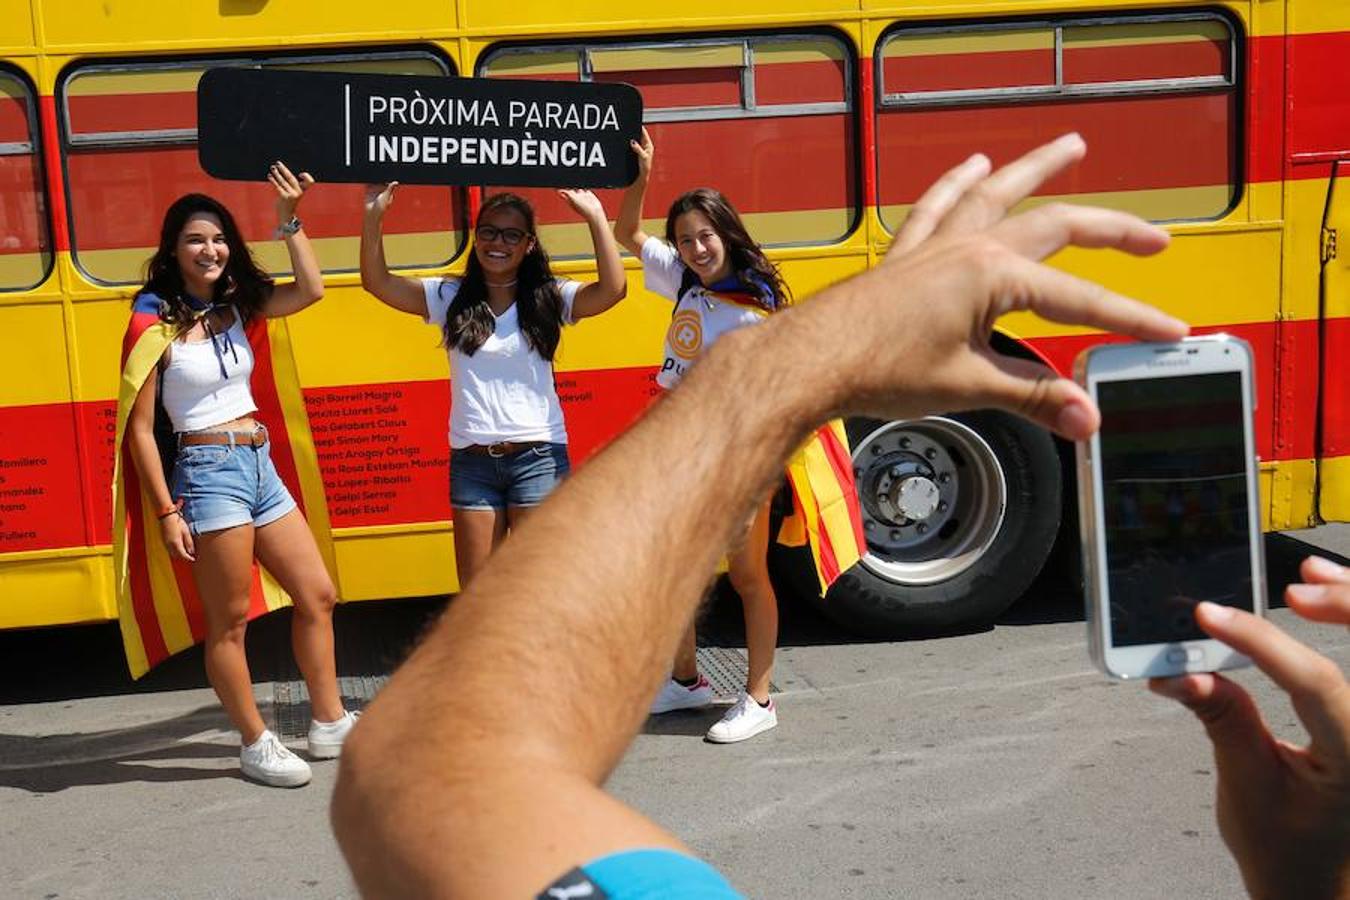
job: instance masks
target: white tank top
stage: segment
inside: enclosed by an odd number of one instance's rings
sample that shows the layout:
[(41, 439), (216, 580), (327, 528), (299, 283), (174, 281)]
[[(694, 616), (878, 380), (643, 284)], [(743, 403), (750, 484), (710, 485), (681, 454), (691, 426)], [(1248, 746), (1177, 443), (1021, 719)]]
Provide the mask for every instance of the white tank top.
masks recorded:
[(161, 387), (161, 400), (176, 432), (198, 431), (236, 419), (256, 411), (249, 384), (254, 362), (252, 351), (237, 312), (234, 322), (226, 332), (216, 334), (214, 338), (202, 341), (173, 341), (169, 363), (164, 369)]

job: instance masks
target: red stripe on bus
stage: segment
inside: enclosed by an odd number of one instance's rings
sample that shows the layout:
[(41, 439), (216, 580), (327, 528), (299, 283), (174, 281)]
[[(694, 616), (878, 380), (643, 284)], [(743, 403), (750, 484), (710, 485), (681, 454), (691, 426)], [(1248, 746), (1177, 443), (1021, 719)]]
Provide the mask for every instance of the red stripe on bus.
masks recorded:
[(1230, 43), (1226, 40), (1185, 41), (1187, 42), (1076, 48), (1066, 45), (1063, 55), (1063, 78), (1065, 83), (1075, 84), (1142, 79), (1186, 78), (1229, 74)]
[(197, 100), (195, 91), (175, 91), (171, 92), (157, 92), (68, 96), (66, 100), (71, 131), (74, 135), (96, 135), (100, 133), (195, 129), (197, 125)]
[(627, 83), (641, 91), (644, 108), (671, 108), (741, 106), (740, 67), (706, 67), (688, 69), (652, 69), (595, 73), (593, 81), (605, 83)]
[(37, 159), (35, 155), (0, 156), (0, 255), (37, 253), (47, 249), (45, 222), (42, 218), (43, 203), (42, 198), (43, 191)]
[(845, 98), (846, 68), (843, 60), (802, 61), (787, 63), (773, 63), (757, 59), (755, 67), (755, 82), (756, 104), (761, 105), (828, 102), (842, 102)]
[[(61, 154), (55, 97), (44, 95), (39, 98), (39, 107), (48, 204), (53, 229), (52, 240), (54, 248), (60, 252), (69, 252), (70, 244), (66, 194), (62, 173)], [(143, 215), (143, 210), (135, 215)]]
[[(1321, 454), (1328, 457), (1350, 455), (1350, 318), (1334, 318), (1326, 321), (1325, 340), (1325, 365), (1322, 381), (1322, 408), (1324, 412), (1324, 427)], [(1313, 397), (1316, 393), (1304, 393), (1303, 397)], [(1307, 386), (1301, 386), (1302, 391), (1308, 390)], [(1317, 383), (1313, 380), (1314, 390)]]
[[(142, 151), (81, 151), (68, 156), (74, 222), (80, 250), (145, 248), (148, 256), (157, 244), (162, 212), (179, 196), (190, 191), (205, 192), (228, 206), (246, 240), (271, 240), (276, 226), (275, 193), (268, 183), (229, 182), (212, 179), (199, 168), (195, 148)], [(451, 190), (445, 187), (400, 185), (396, 202), (386, 217), (385, 234), (447, 232), (446, 257), (454, 251), (447, 236), (457, 220), (453, 211)], [(308, 194), (301, 212), (309, 237), (359, 236), (364, 187), (360, 185), (319, 184)]]
[(1082, 134), (1090, 150), (1084, 161), (1046, 184), (1038, 193), (1063, 194), (1224, 185), (1236, 176), (1236, 159), (1225, 124), (1236, 114), (1234, 94), (1130, 98), (935, 110), (901, 110), (881, 112), (878, 125), (878, 150), (881, 161), (881, 204), (912, 203), (933, 180), (977, 149), (989, 154), (996, 164), (1007, 162), (1046, 141), (1073, 130)]
[(863, 201), (866, 205), (873, 206), (879, 205), (876, 137), (877, 119), (875, 97), (874, 69), (870, 58), (864, 57), (861, 62), (859, 84), (859, 103), (862, 111), (861, 122)]
[(1053, 85), (1055, 80), (1054, 55), (1050, 47), (1039, 49), (935, 54), (931, 55), (886, 57), (882, 62), (884, 89), (887, 93), (933, 91)]
[[(1257, 453), (1264, 459), (1277, 460), (1307, 459), (1314, 456), (1317, 418), (1315, 403), (1318, 363), (1318, 324), (1314, 319), (1205, 327), (1193, 330), (1197, 334), (1223, 331), (1244, 339), (1252, 346), (1255, 364), (1257, 405), (1256, 418)], [(1121, 341), (1116, 335), (1098, 334), (1035, 338), (1027, 342), (1060, 373), (1068, 376), (1077, 353), (1090, 346)], [(1350, 423), (1338, 414), (1334, 420), (1329, 415), (1324, 441), (1343, 442), (1350, 440)], [(1350, 319), (1337, 319), (1337, 329), (1347, 337), (1345, 351), (1350, 354)], [(1335, 350), (1328, 344), (1329, 359), (1336, 359)]]
[(29, 130), (28, 100), (26, 94), (22, 97), (0, 96), (0, 143), (24, 143), (32, 139)]

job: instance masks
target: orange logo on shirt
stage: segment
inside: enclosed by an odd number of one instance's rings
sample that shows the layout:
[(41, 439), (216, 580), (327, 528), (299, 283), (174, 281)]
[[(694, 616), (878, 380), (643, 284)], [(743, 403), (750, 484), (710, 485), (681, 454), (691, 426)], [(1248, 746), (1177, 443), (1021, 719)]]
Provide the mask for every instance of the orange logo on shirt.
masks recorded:
[(673, 316), (668, 335), (669, 342), (675, 355), (686, 360), (692, 360), (698, 355), (702, 344), (702, 333), (700, 317), (697, 312), (687, 310), (678, 312)]

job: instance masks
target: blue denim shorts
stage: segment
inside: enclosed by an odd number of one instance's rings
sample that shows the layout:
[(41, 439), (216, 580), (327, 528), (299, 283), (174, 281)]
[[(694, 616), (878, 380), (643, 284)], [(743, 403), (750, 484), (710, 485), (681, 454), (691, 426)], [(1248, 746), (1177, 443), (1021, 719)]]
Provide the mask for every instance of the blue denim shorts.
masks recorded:
[(566, 444), (541, 444), (500, 458), (452, 448), (450, 467), (450, 483), (451, 505), (456, 508), (504, 510), (508, 507), (533, 507), (541, 503), (570, 471)]
[(183, 445), (179, 448), (171, 478), (170, 488), (172, 496), (183, 501), (183, 515), (193, 534), (207, 533), (247, 524), (261, 527), (281, 518), (298, 506), (270, 461), (270, 442), (256, 448), (246, 443), (234, 444)]

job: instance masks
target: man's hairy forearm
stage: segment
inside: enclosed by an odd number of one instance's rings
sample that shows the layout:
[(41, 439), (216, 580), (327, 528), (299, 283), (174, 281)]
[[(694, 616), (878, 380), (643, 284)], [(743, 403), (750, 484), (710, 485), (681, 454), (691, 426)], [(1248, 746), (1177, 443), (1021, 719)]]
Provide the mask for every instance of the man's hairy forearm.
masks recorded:
[[(676, 645), (730, 540), (781, 472), (782, 462), (824, 414), (818, 382), (811, 390), (797, 373), (808, 347), (790, 353), (791, 314), (726, 337), (692, 370), (684, 385), (656, 405), (635, 427), (586, 464), (501, 547), (490, 566), (452, 606), (437, 629), (387, 687), (389, 698), (404, 692), (424, 705), (436, 684), (455, 683), (457, 690), (441, 693), (407, 725), (420, 735), (418, 744), (443, 757), (450, 741), (457, 761), (468, 766), (476, 749), (475, 735), (463, 733), (460, 723), (472, 721), (484, 726), (494, 763), (504, 745), (541, 764), (561, 766), (598, 781), (616, 764), (645, 711), (658, 676), (668, 668)], [(773, 355), (756, 351), (765, 340), (774, 342)], [(677, 441), (684, 450), (676, 456), (663, 451)], [(520, 715), (519, 703), (529, 703), (529, 715)]]

